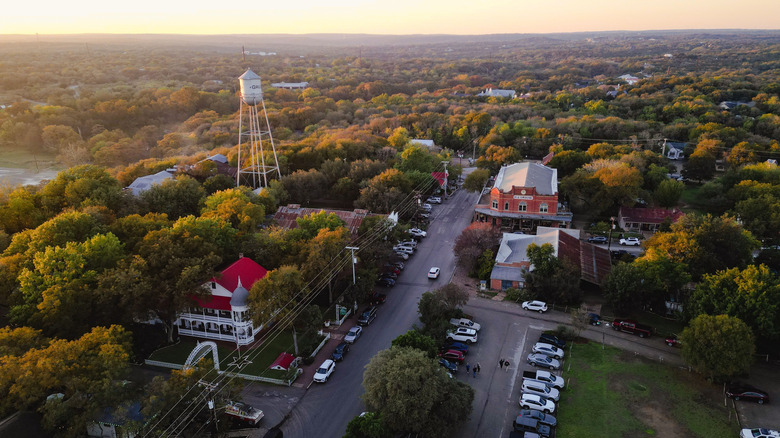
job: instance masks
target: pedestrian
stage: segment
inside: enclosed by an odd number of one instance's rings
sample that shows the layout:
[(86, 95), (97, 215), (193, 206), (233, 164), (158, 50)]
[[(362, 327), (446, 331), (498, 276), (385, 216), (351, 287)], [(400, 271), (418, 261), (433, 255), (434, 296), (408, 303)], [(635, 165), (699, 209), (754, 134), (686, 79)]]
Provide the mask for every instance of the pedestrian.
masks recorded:
[(475, 378), (476, 378), (477, 371), (477, 367), (475, 365), (472, 369), (474, 379)]
[(466, 366), (467, 374), (470, 370), (470, 364), (468, 363), (466, 363)]
[(481, 369), (480, 365), (481, 364), (477, 363), (476, 368), (476, 372), (479, 373)]
[(500, 368), (503, 369), (504, 364), (505, 362), (503, 358), (502, 357), (499, 361)]
[(509, 361), (507, 360), (505, 360), (505, 362), (506, 370), (504, 371), (508, 372), (509, 365)]

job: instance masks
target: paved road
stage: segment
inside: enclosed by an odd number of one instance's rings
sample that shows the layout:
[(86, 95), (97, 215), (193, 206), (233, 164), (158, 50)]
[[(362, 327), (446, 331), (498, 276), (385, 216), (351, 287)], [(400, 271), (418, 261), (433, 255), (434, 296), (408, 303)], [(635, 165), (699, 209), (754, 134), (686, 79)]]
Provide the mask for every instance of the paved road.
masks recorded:
[[(461, 190), (443, 203), (434, 207), (427, 237), (419, 243), (417, 251), (408, 261), (395, 287), (388, 292), (387, 302), (380, 307), (378, 317), (364, 332), (343, 362), (338, 363), (334, 374), (326, 384), (313, 384), (302, 398), (281, 427), (285, 437), (297, 438), (312, 437), (342, 437), (351, 418), (366, 410), (359, 396), (363, 393), (362, 382), (364, 367), (378, 351), (389, 347), (393, 339), (418, 324), (417, 304), (423, 292), (443, 286), (448, 283), (454, 271), (455, 261), (453, 252), (454, 240), (469, 223), (478, 195)], [(427, 280), (427, 273), (431, 266), (441, 267), (441, 274), (438, 280)]]

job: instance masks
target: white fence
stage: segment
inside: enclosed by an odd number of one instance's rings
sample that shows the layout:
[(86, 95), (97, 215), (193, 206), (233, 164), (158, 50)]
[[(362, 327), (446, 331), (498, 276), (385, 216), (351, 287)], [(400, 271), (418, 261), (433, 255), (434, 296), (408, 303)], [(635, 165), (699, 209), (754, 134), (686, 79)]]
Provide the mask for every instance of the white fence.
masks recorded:
[(317, 354), (323, 347), (328, 341), (331, 337), (331, 333), (324, 333), (321, 331), (318, 333), (325, 336), (324, 340), (320, 343), (318, 347), (314, 350), (310, 356), (310, 357), (314, 358)]

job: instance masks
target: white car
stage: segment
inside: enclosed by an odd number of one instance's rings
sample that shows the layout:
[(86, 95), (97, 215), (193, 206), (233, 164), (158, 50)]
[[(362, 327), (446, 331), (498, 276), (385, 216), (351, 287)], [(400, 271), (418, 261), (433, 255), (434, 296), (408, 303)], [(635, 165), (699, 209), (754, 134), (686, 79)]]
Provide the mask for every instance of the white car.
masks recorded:
[(530, 409), (540, 411), (547, 413), (553, 413), (555, 410), (555, 406), (554, 402), (542, 396), (534, 394), (526, 393), (522, 393), (519, 402), (521, 408), (526, 409)]
[(771, 430), (763, 428), (754, 428), (752, 429), (742, 429), (740, 433), (740, 438), (780, 438), (780, 432), (775, 430)]
[(351, 328), (344, 338), (344, 342), (351, 344), (352, 344), (359, 338), (362, 333), (362, 327), (358, 326), (353, 326), (355, 327)]
[(624, 238), (619, 240), (619, 244), (621, 245), (636, 246), (640, 246), (641, 243), (639, 239), (635, 237), (631, 237), (627, 238)]
[(414, 248), (413, 248), (409, 246), (404, 246), (398, 245), (392, 248), (397, 253), (404, 253), (408, 255), (412, 255), (414, 252)]
[(399, 257), (404, 260), (408, 260), (409, 256), (409, 254), (404, 252), (398, 251), (394, 251), (395, 254)]
[(539, 381), (527, 380), (523, 380), (521, 390), (524, 393), (534, 394), (543, 396), (552, 400), (558, 403), (560, 394), (559, 389), (551, 388), (543, 382)]
[(532, 351), (534, 353), (540, 353), (558, 360), (562, 359), (564, 356), (564, 351), (550, 344), (544, 343), (537, 343), (533, 346)]
[(435, 204), (441, 204), (442, 202), (441, 198), (439, 197), (430, 197), (426, 199), (426, 203)]
[(522, 308), (526, 310), (537, 311), (540, 313), (542, 313), (548, 310), (547, 306), (545, 302), (534, 300), (536, 301), (526, 301), (522, 303)]
[(418, 228), (413, 228), (409, 230), (408, 231), (409, 234), (415, 237), (419, 237), (423, 238), (427, 236), (427, 232), (422, 230)]
[(478, 336), (476, 330), (461, 327), (452, 332), (448, 332), (446, 336), (448, 341), (453, 342), (465, 342), (469, 344), (476, 343), (478, 340)]
[(432, 205), (428, 203), (424, 203), (423, 205), (422, 203), (421, 209), (426, 211), (428, 212), (432, 211)]
[(399, 241), (396, 246), (408, 246), (413, 248), (416, 249), (417, 245), (417, 241), (413, 239), (409, 239), (411, 240), (401, 241)]
[(440, 273), (440, 268), (436, 267), (432, 267), (429, 271), (427, 276), (428, 276), (429, 279), (436, 279), (439, 277)]
[(335, 369), (335, 362), (330, 359), (326, 359), (322, 364), (317, 370), (313, 378), (314, 381), (320, 383), (325, 383), (328, 379)]

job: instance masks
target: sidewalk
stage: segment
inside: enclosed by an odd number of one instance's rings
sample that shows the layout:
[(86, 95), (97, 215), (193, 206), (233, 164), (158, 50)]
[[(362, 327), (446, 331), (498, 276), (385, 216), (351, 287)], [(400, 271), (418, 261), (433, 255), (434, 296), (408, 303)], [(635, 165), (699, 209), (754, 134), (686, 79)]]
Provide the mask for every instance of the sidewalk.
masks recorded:
[(331, 337), (323, 347), (317, 354), (312, 364), (302, 366), (303, 373), (295, 380), (292, 386), (307, 389), (312, 383), (314, 374), (323, 361), (329, 358), (336, 347), (342, 340), (351, 327), (353, 327), (357, 319), (354, 313), (344, 321), (340, 326), (332, 326), (322, 331), (331, 334)]

